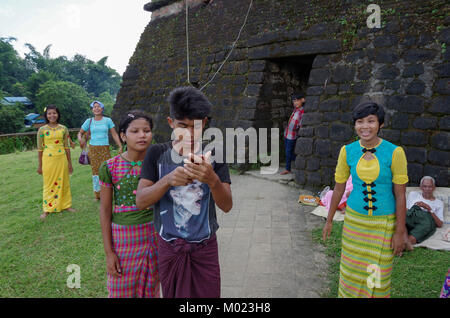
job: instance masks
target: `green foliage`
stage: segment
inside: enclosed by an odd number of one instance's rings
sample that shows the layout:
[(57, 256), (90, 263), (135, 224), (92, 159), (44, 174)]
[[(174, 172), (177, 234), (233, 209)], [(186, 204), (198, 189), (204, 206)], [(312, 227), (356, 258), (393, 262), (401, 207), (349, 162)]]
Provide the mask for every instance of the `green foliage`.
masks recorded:
[(19, 82), (25, 81), (27, 77), (31, 74), (31, 70), (27, 69), (25, 61), (20, 58), (18, 54), (15, 50), (11, 43), (17, 39), (11, 37), (7, 38), (1, 37), (0, 40), (0, 90), (11, 92), (13, 91), (13, 85)]
[(24, 126), (24, 118), (25, 114), (19, 107), (15, 106), (4, 105), (0, 105), (0, 134), (4, 134), (13, 133), (17, 132), (20, 128)]
[(26, 86), (29, 92), (29, 95), (28, 95), (31, 100), (35, 100), (36, 96), (37, 93), (41, 85), (49, 81), (53, 80), (53, 81), (57, 80), (57, 76), (55, 74), (45, 71), (40, 71), (36, 73), (34, 73), (30, 76), (26, 82)]
[(105, 106), (104, 111), (104, 115), (108, 117), (110, 117), (113, 109), (114, 103), (115, 105), (115, 100), (113, 96), (111, 96), (111, 94), (107, 92), (104, 92), (102, 93), (95, 99), (101, 101), (104, 105)]
[(61, 115), (60, 123), (67, 126), (69, 128), (80, 127), (85, 119), (90, 115), (90, 109), (89, 105), (91, 98), (81, 86), (73, 83), (62, 81), (48, 81), (41, 86), (36, 96), (36, 102), (37, 108), (40, 113), (43, 113), (43, 110), (47, 105), (52, 104), (56, 105), (60, 111)]

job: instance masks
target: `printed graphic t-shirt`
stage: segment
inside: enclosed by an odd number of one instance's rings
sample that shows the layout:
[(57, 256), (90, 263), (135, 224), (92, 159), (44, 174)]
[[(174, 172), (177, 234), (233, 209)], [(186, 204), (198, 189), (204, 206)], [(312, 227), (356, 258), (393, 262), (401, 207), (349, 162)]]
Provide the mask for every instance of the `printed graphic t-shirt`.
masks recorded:
[(108, 133), (111, 128), (116, 127), (111, 119), (107, 117), (103, 117), (101, 120), (97, 121), (93, 118), (89, 118), (85, 121), (81, 127), (86, 132), (90, 130), (91, 134), (90, 145), (97, 146), (104, 146), (109, 145)]
[[(155, 205), (154, 223), (159, 234), (164, 240), (169, 241), (181, 238), (189, 242), (200, 242), (211, 237), (217, 230), (219, 226), (217, 222), (215, 204), (209, 186), (196, 180), (191, 184), (184, 186), (171, 187)], [(151, 145), (148, 150), (142, 168), (140, 177), (151, 181), (155, 183), (163, 177), (173, 171), (179, 166), (183, 166), (182, 158), (173, 150), (172, 141), (166, 143)], [(226, 163), (221, 163), (213, 162), (212, 167), (222, 183), (231, 183), (228, 167)], [(172, 158), (174, 155), (175, 161)]]

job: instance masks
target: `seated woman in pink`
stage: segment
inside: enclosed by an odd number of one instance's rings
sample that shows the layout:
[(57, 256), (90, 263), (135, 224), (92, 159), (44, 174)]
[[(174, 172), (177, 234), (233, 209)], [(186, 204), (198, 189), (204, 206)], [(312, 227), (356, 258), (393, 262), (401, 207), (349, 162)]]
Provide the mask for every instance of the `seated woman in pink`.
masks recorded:
[[(343, 195), (341, 200), (338, 206), (338, 209), (342, 211), (342, 212), (345, 211), (347, 198), (348, 198), (353, 188), (352, 180), (351, 175), (346, 182), (345, 195)], [(325, 195), (322, 199), (321, 197), (320, 205), (324, 206), (328, 211), (330, 207), (333, 190), (329, 190)]]

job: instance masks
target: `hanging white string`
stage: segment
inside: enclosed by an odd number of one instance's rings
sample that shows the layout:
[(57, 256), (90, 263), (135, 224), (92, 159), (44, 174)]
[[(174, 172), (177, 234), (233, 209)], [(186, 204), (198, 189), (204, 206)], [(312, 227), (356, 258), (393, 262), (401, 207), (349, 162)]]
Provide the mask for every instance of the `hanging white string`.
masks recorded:
[(186, 8), (186, 28), (185, 26), (186, 32), (186, 38), (187, 56), (187, 82), (191, 85), (192, 85), (190, 82), (190, 74), (189, 49), (189, 39), (188, 20), (188, 0), (185, 0)]
[(202, 91), (209, 83), (213, 81), (216, 76), (220, 71), (225, 63), (226, 63), (228, 59), (231, 55), (241, 35), (242, 31), (246, 25), (250, 10), (252, 6), (253, 0), (251, 0), (247, 11), (243, 25), (241, 26), (240, 30), (236, 39), (232, 45), (232, 47), (230, 51), (223, 62), (215, 73), (209, 81), (199, 89)]

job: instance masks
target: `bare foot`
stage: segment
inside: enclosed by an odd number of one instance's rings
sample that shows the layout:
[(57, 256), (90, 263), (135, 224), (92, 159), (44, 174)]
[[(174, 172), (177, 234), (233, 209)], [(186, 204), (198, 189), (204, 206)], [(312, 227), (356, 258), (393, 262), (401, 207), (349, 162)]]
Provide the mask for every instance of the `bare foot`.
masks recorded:
[(288, 170), (286, 170), (280, 173), (282, 175), (291, 174), (292, 172)]
[(414, 247), (412, 243), (408, 240), (404, 243), (406, 243), (405, 246), (406, 250), (409, 251), (413, 251), (414, 249)]
[(43, 220), (46, 218), (49, 213), (48, 212), (44, 212), (44, 213), (40, 215), (40, 219)]
[(76, 212), (78, 211), (73, 208), (69, 208), (67, 209), (66, 210), (66, 211), (71, 212)]

